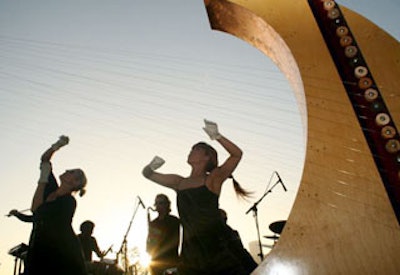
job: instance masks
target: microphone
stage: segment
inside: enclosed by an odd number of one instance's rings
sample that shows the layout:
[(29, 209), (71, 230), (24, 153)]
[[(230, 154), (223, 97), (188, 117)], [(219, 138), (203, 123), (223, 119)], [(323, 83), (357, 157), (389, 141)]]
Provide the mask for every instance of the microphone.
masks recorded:
[(143, 202), (139, 196), (137, 196), (138, 200), (139, 200), (139, 204), (144, 208), (142, 209), (146, 209), (146, 208)]
[(283, 188), (286, 193), (287, 191), (287, 189), (282, 180), (277, 171), (275, 171), (276, 174), (278, 178), (278, 182), (280, 182), (281, 183)]

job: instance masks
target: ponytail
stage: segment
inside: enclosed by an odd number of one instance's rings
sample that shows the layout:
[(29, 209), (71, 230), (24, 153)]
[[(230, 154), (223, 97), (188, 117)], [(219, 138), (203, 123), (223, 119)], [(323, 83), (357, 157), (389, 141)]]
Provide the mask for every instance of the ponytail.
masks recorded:
[(233, 176), (234, 175), (230, 175), (229, 178), (231, 178), (233, 182), (234, 187), (236, 195), (241, 198), (245, 199), (249, 197), (253, 192), (248, 191), (242, 188), (240, 185)]
[(81, 197), (86, 193), (86, 189), (85, 188), (87, 184), (87, 179), (84, 172), (80, 169), (76, 169), (79, 171), (79, 180), (81, 184), (80, 183), (80, 187), (75, 191), (79, 191), (79, 196)]
[(79, 196), (81, 197), (86, 193), (86, 189), (85, 188), (81, 188), (79, 191)]

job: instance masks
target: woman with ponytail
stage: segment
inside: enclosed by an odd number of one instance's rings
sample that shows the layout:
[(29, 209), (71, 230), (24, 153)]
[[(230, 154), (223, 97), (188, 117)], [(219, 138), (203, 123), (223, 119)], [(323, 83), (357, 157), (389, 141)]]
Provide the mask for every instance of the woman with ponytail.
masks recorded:
[[(157, 156), (143, 169), (142, 173), (148, 179), (163, 186), (174, 189), (177, 193), (177, 204), (180, 218), (183, 229), (183, 240), (181, 252), (181, 263), (178, 268), (179, 275), (214, 274), (224, 274), (237, 275), (248, 274), (236, 255), (229, 250), (226, 239), (226, 226), (219, 212), (219, 197), (225, 180), (232, 177), (233, 172), (242, 158), (242, 150), (228, 139), (219, 133), (216, 123), (205, 120), (204, 130), (212, 140), (217, 141), (229, 154), (226, 160), (219, 166), (217, 152), (212, 146), (204, 142), (199, 142), (193, 146), (188, 156), (187, 162), (191, 167), (190, 175), (186, 177), (174, 174), (165, 174), (154, 171), (164, 164), (164, 160)], [(246, 197), (250, 194), (245, 190), (234, 179), (234, 186), (236, 194), (241, 197)]]
[(87, 273), (83, 255), (79, 241), (72, 227), (72, 221), (76, 207), (76, 201), (73, 194), (79, 192), (80, 197), (85, 193), (86, 179), (84, 172), (80, 169), (75, 169), (67, 170), (59, 176), (60, 182), (59, 186), (52, 172), (52, 166), (50, 160), (53, 154), (62, 147), (69, 143), (69, 139), (65, 136), (61, 136), (59, 140), (42, 154), (40, 168), (40, 176), (32, 202), (31, 210), (33, 213), (34, 224), (30, 240), (27, 259), (26, 274), (33, 275), (55, 274), (62, 275), (86, 275)]

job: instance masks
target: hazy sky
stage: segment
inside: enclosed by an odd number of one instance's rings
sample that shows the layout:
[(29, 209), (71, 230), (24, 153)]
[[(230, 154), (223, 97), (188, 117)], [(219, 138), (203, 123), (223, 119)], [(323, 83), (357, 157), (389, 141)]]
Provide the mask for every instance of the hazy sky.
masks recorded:
[[(88, 192), (83, 198), (77, 198), (78, 204), (73, 226), (78, 234), (80, 222), (89, 219), (96, 223), (94, 234), (103, 250), (112, 245), (115, 252), (119, 249), (130, 222), (134, 217), (128, 237), (128, 246), (143, 248), (146, 234), (146, 210), (137, 207), (137, 196), (141, 197), (146, 206), (151, 206), (157, 193), (166, 193), (172, 201), (173, 214), (177, 214), (175, 203), (175, 193), (148, 181), (141, 176), (141, 169), (157, 154), (167, 161), (160, 171), (188, 175), (190, 167), (185, 162), (192, 144), (202, 140), (208, 142), (218, 150), (220, 161), (226, 156), (218, 144), (209, 140), (202, 129), (204, 118), (217, 122), (221, 132), (243, 149), (244, 157), (234, 174), (242, 186), (254, 192), (254, 196), (249, 202), (237, 200), (230, 182), (225, 183), (219, 204), (228, 212), (228, 223), (239, 231), (245, 245), (258, 239), (254, 217), (246, 212), (277, 179), (271, 175), (278, 170), (288, 189), (286, 193), (279, 185), (258, 205), (261, 236), (273, 234), (267, 227), (271, 222), (287, 219), (300, 182), (305, 152), (302, 126), (294, 96), (285, 78), (268, 58), (246, 43), (232, 36), (210, 29), (203, 1), (72, 0), (68, 1), (40, 0), (24, 1), (0, 0), (0, 138), (1, 160), (0, 213), (6, 214), (13, 208), (21, 210), (29, 208), (39, 174), (39, 157), (62, 134), (70, 136), (70, 144), (57, 152), (52, 161), (56, 176), (69, 168), (82, 167), (88, 176)], [(399, 20), (400, 4), (397, 0), (371, 1), (348, 0), (338, 2), (360, 13), (379, 25), (399, 40)], [(0, 275), (12, 273), (13, 258), (7, 254), (8, 250), (21, 242), (28, 243), (31, 226), (15, 219), (3, 217), (0, 228)], [(262, 237), (263, 244), (267, 245), (273, 242)], [(107, 256), (112, 259), (116, 255), (112, 253)]]

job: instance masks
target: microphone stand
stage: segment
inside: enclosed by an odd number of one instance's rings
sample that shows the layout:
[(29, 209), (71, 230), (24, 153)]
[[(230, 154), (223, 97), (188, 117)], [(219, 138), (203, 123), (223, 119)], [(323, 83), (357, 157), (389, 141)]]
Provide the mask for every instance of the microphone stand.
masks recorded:
[(118, 256), (121, 254), (123, 255), (124, 267), (125, 273), (123, 274), (128, 274), (129, 269), (127, 251), (127, 237), (131, 228), (132, 223), (133, 221), (140, 204), (140, 202), (137, 203), (139, 204), (137, 204), (131, 219), (129, 225), (125, 234), (120, 248), (118, 252), (117, 253), (117, 258), (118, 260)]
[[(260, 234), (258, 216), (258, 212), (257, 205), (270, 193), (271, 193), (273, 188), (280, 182), (279, 179), (278, 179), (276, 183), (269, 189), (268, 189), (258, 201), (254, 203), (252, 207), (247, 210), (246, 214), (247, 214), (251, 211), (253, 211), (253, 216), (255, 219), (256, 226), (257, 232), (259, 249), (260, 253), (258, 255), (262, 261), (264, 260), (264, 256), (263, 254), (261, 241)], [(272, 173), (270, 180), (271, 181), (273, 175)]]

